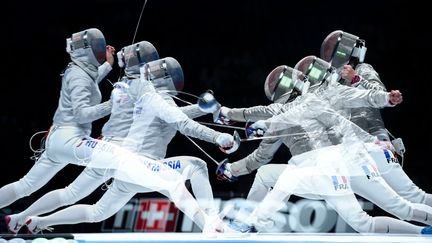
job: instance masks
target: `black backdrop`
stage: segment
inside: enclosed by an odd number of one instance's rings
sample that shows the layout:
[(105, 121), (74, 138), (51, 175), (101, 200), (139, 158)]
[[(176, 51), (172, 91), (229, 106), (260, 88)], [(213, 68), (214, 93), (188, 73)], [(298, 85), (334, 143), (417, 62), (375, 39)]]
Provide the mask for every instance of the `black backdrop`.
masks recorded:
[[(149, 0), (136, 35), (136, 41), (147, 40), (154, 44), (162, 57), (171, 55), (182, 64), (186, 79), (184, 91), (198, 94), (208, 89), (212, 89), (220, 103), (229, 107), (245, 107), (269, 103), (263, 92), (263, 83), (266, 76), (277, 65), (285, 64), (292, 66), (305, 55), (318, 55), (322, 40), (333, 30), (340, 29), (359, 36), (366, 40), (368, 51), (366, 61), (375, 67), (388, 89), (400, 89), (404, 96), (404, 103), (394, 109), (383, 109), (383, 116), (388, 129), (394, 134), (403, 138), (407, 148), (405, 170), (416, 184), (428, 191), (432, 191), (430, 158), (428, 150), (431, 146), (429, 127), (432, 121), (429, 117), (430, 59), (431, 50), (429, 18), (418, 3), (411, 1), (404, 3), (396, 1), (271, 1), (241, 0), (197, 1)], [(98, 0), (90, 1), (76, 0), (72, 1), (17, 1), (3, 3), (2, 12), (2, 77), (0, 125), (2, 138), (0, 186), (16, 180), (27, 172), (33, 163), (29, 158), (32, 154), (27, 143), (33, 133), (46, 129), (50, 126), (59, 95), (60, 83), (59, 74), (69, 60), (65, 48), (65, 39), (75, 32), (92, 27), (100, 28), (109, 43), (118, 50), (123, 46), (131, 44), (143, 1)], [(10, 208), (17, 209), (34, 200), (49, 190), (65, 186), (83, 169), (70, 164), (43, 188), (29, 197), (21, 200)], [(253, 179), (251, 175), (236, 183), (228, 184), (211, 179), (215, 194), (223, 195), (227, 193), (247, 193)], [(177, 135), (169, 147), (168, 156), (184, 154), (207, 158), (181, 135)], [(242, 144), (239, 151), (227, 157), (232, 161), (242, 158), (252, 151), (258, 143)], [(225, 157), (215, 146), (198, 141), (207, 151), (219, 160)], [(275, 162), (286, 162), (290, 153), (283, 148), (275, 157)], [(102, 82), (101, 89), (105, 100), (109, 98), (110, 86), (108, 82)], [(113, 81), (118, 80), (119, 70), (116, 66), (107, 78)], [(94, 135), (97, 136), (105, 119), (94, 122)], [(216, 166), (209, 161), (209, 169), (212, 176)], [(200, 120), (210, 121), (210, 116)]]

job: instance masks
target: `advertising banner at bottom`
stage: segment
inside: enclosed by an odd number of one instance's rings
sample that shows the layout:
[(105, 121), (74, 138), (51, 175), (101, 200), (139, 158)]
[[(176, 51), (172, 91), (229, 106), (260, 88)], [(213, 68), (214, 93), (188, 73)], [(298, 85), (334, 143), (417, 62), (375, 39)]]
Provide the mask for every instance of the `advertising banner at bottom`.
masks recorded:
[[(194, 224), (192, 220), (187, 217), (171, 202), (166, 198), (134, 198), (127, 203), (120, 211), (110, 218), (102, 222), (101, 227), (101, 232), (201, 232), (198, 226)], [(277, 224), (270, 232), (302, 232), (306, 233), (319, 232), (324, 233), (328, 232), (345, 233), (355, 232), (343, 219), (338, 216), (338, 214), (323, 201), (299, 198), (294, 201), (288, 201), (278, 215)], [(244, 198), (233, 198), (225, 200), (216, 197), (215, 202), (221, 210), (228, 204), (232, 203), (238, 204), (245, 200)], [(366, 212), (374, 211), (374, 205), (366, 200), (359, 199), (360, 204)]]

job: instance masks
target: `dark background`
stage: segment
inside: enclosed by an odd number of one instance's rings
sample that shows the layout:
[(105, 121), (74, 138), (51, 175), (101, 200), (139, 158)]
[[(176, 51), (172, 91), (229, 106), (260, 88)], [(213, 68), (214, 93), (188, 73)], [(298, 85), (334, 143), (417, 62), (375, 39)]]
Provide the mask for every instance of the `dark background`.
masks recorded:
[[(424, 7), (413, 1), (402, 2), (394, 1), (272, 1), (242, 0), (200, 1), (148, 0), (136, 37), (135, 42), (146, 40), (154, 44), (161, 57), (172, 56), (182, 64), (186, 79), (184, 90), (197, 95), (211, 88), (219, 102), (228, 107), (246, 107), (269, 103), (263, 92), (263, 84), (266, 76), (275, 67), (282, 64), (293, 66), (303, 57), (309, 55), (319, 55), (320, 44), (330, 32), (340, 29), (365, 39), (368, 52), (365, 61), (373, 65), (388, 89), (400, 89), (405, 99), (399, 107), (383, 109), (383, 118), (389, 130), (395, 135), (403, 138), (407, 150), (404, 169), (417, 185), (428, 192), (432, 192), (430, 156), (428, 151), (431, 147), (429, 126), (431, 125), (429, 99), (431, 42), (430, 18)], [(93, 27), (99, 28), (104, 34), (108, 44), (112, 45), (118, 50), (131, 43), (144, 1), (98, 0), (90, 1), (76, 0), (72, 1), (24, 1), (2, 2), (2, 60), (1, 71), (2, 77), (0, 125), (2, 138), (0, 186), (18, 180), (30, 169), (33, 163), (29, 158), (32, 154), (28, 145), (30, 137), (36, 132), (49, 129), (58, 100), (61, 81), (59, 75), (70, 59), (65, 51), (65, 41), (72, 33)], [(73, 180), (83, 168), (69, 165), (42, 189), (10, 206), (8, 210), (20, 210), (49, 190), (65, 186)], [(169, 147), (168, 155), (195, 155), (208, 161), (208, 166), (211, 176), (217, 167), (181, 135), (177, 135)], [(243, 177), (241, 181), (230, 184), (211, 179), (215, 195), (228, 196), (232, 193), (245, 196), (253, 180), (253, 175)], [(259, 144), (251, 142), (241, 144), (240, 150), (228, 156), (231, 161), (243, 158)], [(215, 146), (198, 141), (211, 155), (220, 160), (226, 157)], [(284, 148), (275, 156), (275, 162), (286, 162), (290, 153)], [(109, 98), (111, 87), (108, 81), (100, 84), (105, 100)], [(94, 122), (94, 137), (98, 134), (105, 118)], [(117, 66), (107, 77), (112, 81), (117, 80), (120, 72)], [(93, 203), (102, 192), (98, 192), (86, 201)], [(211, 121), (210, 117), (202, 117), (201, 121)], [(192, 97), (181, 97), (195, 103)]]

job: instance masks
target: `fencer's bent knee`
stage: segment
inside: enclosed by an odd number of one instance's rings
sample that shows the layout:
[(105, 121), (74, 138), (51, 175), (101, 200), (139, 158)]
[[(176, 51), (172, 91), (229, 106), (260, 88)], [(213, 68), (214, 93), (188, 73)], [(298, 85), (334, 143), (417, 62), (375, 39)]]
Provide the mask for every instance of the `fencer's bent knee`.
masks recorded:
[(374, 232), (374, 229), (375, 225), (373, 217), (369, 215), (366, 212), (362, 211), (354, 212), (356, 211), (350, 213), (349, 211), (347, 215), (340, 215), (354, 230), (360, 233), (370, 233)]
[(198, 158), (195, 158), (190, 162), (194, 165), (195, 169), (196, 170), (203, 171), (207, 173), (208, 173), (207, 163), (203, 160)]
[(100, 222), (106, 219), (112, 215), (112, 214), (109, 213), (109, 208), (104, 207), (97, 203), (95, 204), (93, 204), (88, 212), (87, 211), (88, 217), (88, 221), (91, 222)]
[(98, 202), (94, 204), (89, 207), (87, 212), (88, 222), (99, 222), (104, 220), (115, 214), (123, 205), (112, 202), (113, 198), (117, 197), (122, 198), (127, 195), (133, 190), (129, 187), (133, 187), (135, 185), (122, 181), (114, 180), (113, 185), (109, 190), (111, 197), (107, 198), (102, 197)]
[(73, 204), (77, 201), (77, 197), (79, 188), (76, 188), (72, 186), (67, 186), (66, 188), (62, 189), (59, 190), (60, 196), (60, 201), (62, 205), (69, 205)]
[(181, 180), (173, 180), (170, 185), (166, 190), (169, 193), (170, 197), (174, 202), (182, 200), (184, 196), (185, 190), (187, 190), (184, 186), (184, 182)]
[(257, 171), (255, 178), (255, 180), (259, 180), (261, 182), (265, 181), (264, 180), (263, 178), (272, 171), (272, 165), (264, 165), (260, 167)]
[(15, 183), (14, 184), (14, 189), (19, 198), (26, 197), (24, 196), (29, 196), (34, 190), (35, 181), (25, 176)]
[(122, 193), (128, 193), (132, 191), (132, 187), (136, 186), (136, 185), (126, 182), (125, 182), (118, 180), (114, 180), (112, 184), (112, 190), (117, 190)]
[(264, 165), (260, 167), (257, 171), (255, 178), (255, 181), (259, 182), (263, 184), (267, 184), (267, 186), (274, 186), (274, 185), (284, 170), (288, 168), (288, 165), (284, 164), (267, 164), (269, 165)]
[(89, 167), (86, 167), (83, 172), (92, 177), (96, 179), (96, 178), (100, 178), (100, 177), (104, 176), (104, 171), (106, 170), (93, 168)]

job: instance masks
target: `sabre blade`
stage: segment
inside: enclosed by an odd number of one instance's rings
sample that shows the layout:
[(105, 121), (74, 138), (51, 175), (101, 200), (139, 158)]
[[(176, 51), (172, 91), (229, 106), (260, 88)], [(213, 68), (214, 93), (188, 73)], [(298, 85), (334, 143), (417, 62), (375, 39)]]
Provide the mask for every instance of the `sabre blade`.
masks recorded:
[(185, 135), (186, 137), (187, 138), (200, 150), (211, 160), (219, 167), (223, 162), (222, 160), (222, 162), (218, 162), (203, 149), (192, 139), (188, 136)]

